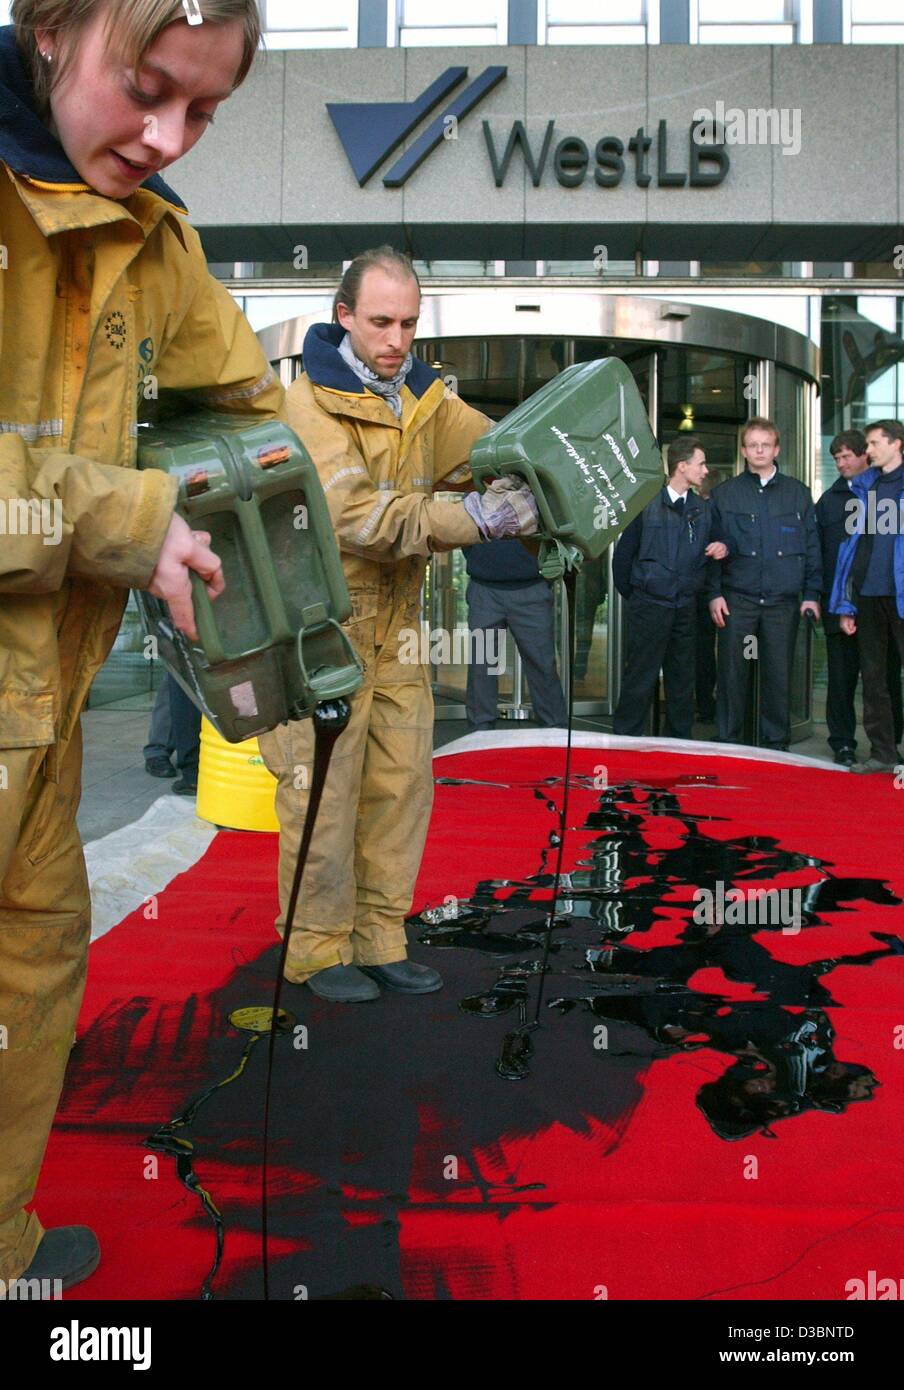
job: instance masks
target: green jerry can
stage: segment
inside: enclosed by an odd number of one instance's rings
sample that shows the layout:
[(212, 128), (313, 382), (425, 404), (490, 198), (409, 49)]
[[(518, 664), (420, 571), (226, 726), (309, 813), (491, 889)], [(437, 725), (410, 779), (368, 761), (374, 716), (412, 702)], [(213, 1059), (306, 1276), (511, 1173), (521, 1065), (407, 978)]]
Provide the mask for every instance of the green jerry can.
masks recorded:
[(148, 634), (156, 639), (163, 663), (224, 739), (234, 744), (270, 730), (283, 721), (308, 717), (319, 702), (349, 695), (361, 684), (362, 670), (347, 635), (338, 625), (350, 615), (351, 607), (331, 522), (316, 469), (298, 437), (281, 421), (198, 413), (139, 430), (138, 468), (158, 468), (179, 479), (176, 510), (193, 529), (210, 532), (212, 548), (222, 561), (226, 590), (212, 602), (200, 577), (192, 573), (192, 595), (199, 641), (194, 643), (173, 626), (167, 605), (145, 592), (136, 596)]
[(598, 558), (663, 485), (665, 478), (661, 453), (648, 421), (646, 410), (630, 371), (619, 358), (607, 358), (569, 366), (487, 432), (471, 450), (471, 472), (481, 492), (495, 478), (513, 474), (527, 482), (539, 505), (540, 571), (551, 580), (586, 560)]

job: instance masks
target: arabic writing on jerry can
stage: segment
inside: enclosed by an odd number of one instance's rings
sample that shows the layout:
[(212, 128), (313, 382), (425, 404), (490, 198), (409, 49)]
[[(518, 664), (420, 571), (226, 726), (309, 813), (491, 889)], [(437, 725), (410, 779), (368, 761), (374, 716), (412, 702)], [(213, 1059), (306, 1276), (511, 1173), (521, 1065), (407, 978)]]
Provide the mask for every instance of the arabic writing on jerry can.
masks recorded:
[(540, 569), (550, 579), (588, 559), (597, 559), (664, 484), (662, 455), (650, 427), (644, 403), (627, 366), (618, 358), (606, 358), (568, 367), (497, 424), (471, 450), (471, 472), (480, 491), (495, 478), (512, 474), (525, 480), (539, 506)]
[(315, 467), (299, 439), (282, 422), (198, 413), (139, 431), (138, 467), (163, 469), (179, 480), (176, 510), (191, 527), (211, 534), (211, 547), (222, 561), (226, 590), (212, 602), (200, 577), (192, 573), (192, 595), (199, 641), (193, 642), (174, 627), (167, 604), (143, 592), (136, 596), (148, 635), (155, 637), (162, 662), (226, 741), (239, 742), (269, 730), (285, 720), (309, 716), (318, 702), (349, 695), (361, 684), (361, 668), (341, 623), (350, 615), (351, 607), (330, 518)]

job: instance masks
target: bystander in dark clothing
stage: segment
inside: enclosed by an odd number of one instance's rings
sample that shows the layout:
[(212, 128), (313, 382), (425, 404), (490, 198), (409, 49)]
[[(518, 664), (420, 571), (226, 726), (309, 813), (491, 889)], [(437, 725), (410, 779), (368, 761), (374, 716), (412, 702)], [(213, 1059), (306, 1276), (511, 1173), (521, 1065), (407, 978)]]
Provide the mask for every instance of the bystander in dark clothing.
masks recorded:
[(713, 490), (713, 538), (726, 542), (729, 554), (714, 572), (718, 576), (710, 590), (710, 598), (724, 597), (729, 611), (719, 635), (717, 713), (718, 740), (725, 742), (741, 742), (754, 652), (759, 664), (760, 690), (759, 743), (766, 748), (787, 749), (790, 739), (790, 696), (793, 656), (802, 600), (818, 602), (822, 587), (822, 563), (815, 512), (809, 490), (800, 482), (782, 473), (777, 467), (765, 483), (749, 467)]
[[(892, 646), (904, 661), (904, 537), (900, 523), (904, 501), (904, 467), (899, 461), (896, 466), (872, 467), (852, 480), (852, 490), (860, 505), (855, 534), (846, 538), (839, 548), (830, 603), (832, 613), (855, 619), (863, 683), (863, 724), (872, 748), (869, 761), (858, 770), (871, 771), (893, 770), (898, 762), (893, 710), (888, 684), (888, 652)], [(868, 445), (875, 431), (883, 431), (883, 445), (887, 450), (889, 439), (904, 444), (904, 430), (897, 421), (884, 421), (867, 430)]]
[(463, 548), (469, 577), (467, 592), (468, 614), (472, 650), (468, 668), (466, 705), (468, 729), (475, 732), (494, 728), (498, 701), (498, 674), (492, 661), (474, 659), (479, 653), (474, 635), (484, 633), (482, 656), (486, 657), (490, 632), (509, 628), (523, 663), (535, 720), (544, 727), (564, 727), (567, 723), (567, 708), (555, 658), (553, 593), (550, 584), (541, 577), (536, 558), (516, 539), (505, 539)]
[(170, 676), (170, 704), (175, 763), (180, 776), (173, 786), (173, 791), (178, 794), (191, 795), (197, 792), (200, 746), (201, 713), (174, 679)]
[[(156, 777), (180, 777), (172, 788), (176, 793), (190, 795), (196, 791), (199, 765), (201, 713), (169, 672), (165, 672), (160, 684), (151, 718), (148, 741), (144, 749), (146, 770)], [(175, 769), (171, 760), (175, 754)]]
[(619, 735), (638, 736), (643, 734), (661, 670), (665, 688), (665, 737), (691, 738), (694, 710), (696, 602), (698, 593), (705, 587), (706, 549), (710, 542), (712, 507), (689, 489), (677, 496), (667, 484), (623, 532), (613, 554), (613, 578), (620, 593), (626, 598), (625, 621), (627, 653), (620, 697), (612, 728)]
[(706, 723), (715, 723), (717, 674), (716, 651), (716, 629), (710, 618), (708, 603), (708, 595), (704, 589), (696, 598), (696, 649), (695, 697), (697, 714), (700, 720)]
[(155, 702), (152, 710), (148, 734), (148, 740), (143, 750), (146, 769), (153, 776), (164, 778), (174, 778), (176, 773), (171, 760), (174, 749), (170, 703), (169, 683), (171, 678), (165, 670), (156, 693)]
[[(847, 635), (841, 630), (840, 617), (828, 610), (839, 549), (842, 543), (851, 533), (847, 526), (851, 516), (850, 505), (857, 500), (851, 481), (840, 476), (815, 504), (822, 552), (824, 593), (823, 624), (826, 639), (827, 677), (826, 720), (828, 728), (828, 743), (836, 754), (836, 761), (852, 762), (856, 746), (856, 716), (854, 700), (861, 667), (859, 634)], [(901, 661), (895, 644), (889, 642), (887, 652), (887, 683), (892, 712), (895, 745), (899, 744), (904, 728), (904, 715), (902, 711)]]

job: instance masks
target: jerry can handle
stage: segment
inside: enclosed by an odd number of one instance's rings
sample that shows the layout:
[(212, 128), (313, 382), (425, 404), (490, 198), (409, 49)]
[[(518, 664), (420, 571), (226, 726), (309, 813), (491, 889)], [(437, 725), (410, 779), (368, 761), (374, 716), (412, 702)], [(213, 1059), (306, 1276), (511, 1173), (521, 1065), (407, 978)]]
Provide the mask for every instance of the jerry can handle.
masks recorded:
[[(363, 668), (346, 634), (335, 619), (329, 617), (325, 622), (314, 628), (303, 628), (299, 631), (297, 639), (297, 651), (298, 663), (305, 685), (312, 693), (317, 701), (339, 697), (349, 694), (349, 666), (353, 666), (359, 674), (363, 673)], [(323, 631), (327, 627), (334, 628), (350, 660), (347, 666), (331, 669), (320, 675), (309, 675), (303, 656), (303, 648), (305, 639)]]
[(562, 497), (560, 486), (554, 476), (548, 476), (543, 482), (533, 466), (529, 461), (521, 475), (522, 479), (531, 490), (537, 502), (539, 512), (547, 530), (560, 539), (573, 535), (577, 529), (575, 521), (569, 518), (567, 507)]
[[(505, 476), (514, 477), (530, 489), (537, 503), (542, 529), (559, 537), (566, 537), (576, 533), (576, 523), (568, 518), (567, 509), (562, 499), (559, 486), (554, 478), (549, 477), (544, 485), (531, 462), (525, 458), (495, 464), (491, 467), (477, 465), (471, 473), (479, 491), (483, 493), (491, 482)], [(551, 497), (556, 505), (551, 506)]]
[(564, 544), (556, 538), (542, 540), (538, 560), (539, 569), (543, 578), (549, 581), (561, 579), (567, 571), (579, 571), (584, 559), (583, 553), (576, 547)]
[(207, 592), (205, 581), (194, 571), (190, 571), (190, 575), (195, 623), (199, 638), (199, 643), (209, 664), (213, 666), (225, 661), (226, 656), (212, 609), (212, 602)]

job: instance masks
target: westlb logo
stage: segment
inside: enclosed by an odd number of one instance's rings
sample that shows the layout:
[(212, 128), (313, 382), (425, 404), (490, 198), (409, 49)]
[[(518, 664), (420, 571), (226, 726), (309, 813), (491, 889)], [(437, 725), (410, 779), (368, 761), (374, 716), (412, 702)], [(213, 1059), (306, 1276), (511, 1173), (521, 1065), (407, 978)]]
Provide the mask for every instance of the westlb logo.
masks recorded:
[[(376, 103), (327, 103), (327, 109), (360, 186), (364, 185), (379, 166), (407, 137), (425, 116), (449, 95), (469, 75), (466, 66), (449, 67), (415, 101)], [(451, 101), (382, 178), (384, 186), (391, 188), (400, 187), (439, 144), (457, 129), (457, 125), (507, 74), (506, 66), (490, 66)]]

